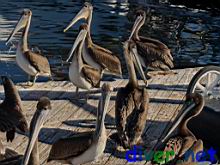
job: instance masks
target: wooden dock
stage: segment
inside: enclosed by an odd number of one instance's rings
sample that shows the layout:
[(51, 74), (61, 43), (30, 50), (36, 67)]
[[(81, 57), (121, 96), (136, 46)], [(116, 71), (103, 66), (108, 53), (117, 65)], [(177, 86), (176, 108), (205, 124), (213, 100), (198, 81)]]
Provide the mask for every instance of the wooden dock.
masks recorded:
[[(75, 92), (75, 87), (69, 81), (51, 81), (44, 83), (38, 83), (33, 87), (25, 89), (21, 84), (17, 84), (24, 106), (24, 113), (29, 123), (35, 111), (37, 100), (42, 96), (46, 96), (51, 99), (53, 108), (49, 119), (40, 133), (39, 139), (40, 141), (39, 147), (41, 164), (56, 165), (60, 163), (53, 162), (47, 163), (47, 158), (52, 144), (58, 139), (62, 137), (68, 137), (76, 133), (86, 131), (93, 129), (89, 123), (96, 119), (96, 111), (100, 95), (100, 91), (97, 89), (92, 90), (89, 94), (89, 98), (87, 103), (78, 100), (74, 100)], [(144, 138), (149, 150), (155, 146), (151, 142), (159, 138), (164, 135), (179, 112), (183, 103), (186, 90), (191, 79), (200, 68), (189, 68), (187, 69), (174, 70), (178, 73), (174, 75), (158, 76), (153, 77), (149, 83), (148, 91), (150, 96), (150, 107), (148, 113), (148, 118), (146, 124), (146, 128), (144, 132)], [(120, 151), (116, 151), (114, 143), (109, 139), (107, 145), (104, 156), (98, 161), (91, 164), (112, 165), (122, 165), (129, 164), (125, 158), (125, 153), (121, 153)], [(115, 81), (108, 82), (114, 87), (114, 91), (112, 95), (107, 115), (105, 120), (108, 133), (108, 135), (116, 131), (114, 124), (114, 114), (115, 98), (118, 88), (125, 86), (128, 81), (127, 79), (118, 79)], [(23, 135), (17, 134), (15, 140), (11, 143), (2, 142), (8, 147), (12, 148), (19, 153), (23, 154), (27, 143), (27, 137)], [(3, 87), (0, 85), (0, 98), (4, 99)], [(80, 90), (80, 97), (85, 97), (86, 91)], [(150, 164), (145, 161), (137, 162), (135, 164)], [(0, 133), (1, 138), (5, 139), (5, 134)], [(143, 85), (142, 81), (139, 82)]]

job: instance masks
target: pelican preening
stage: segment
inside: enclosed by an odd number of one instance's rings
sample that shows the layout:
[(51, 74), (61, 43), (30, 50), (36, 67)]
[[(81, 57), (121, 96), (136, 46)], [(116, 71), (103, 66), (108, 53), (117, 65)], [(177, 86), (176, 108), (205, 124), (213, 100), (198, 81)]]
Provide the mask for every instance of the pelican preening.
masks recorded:
[(95, 132), (88, 132), (77, 134), (75, 136), (68, 138), (58, 140), (52, 147), (49, 156), (48, 161), (52, 161), (53, 160), (58, 161), (62, 163), (67, 163), (75, 165), (77, 165), (96, 160), (103, 154), (106, 144), (107, 138), (106, 131), (104, 123), (105, 117), (107, 111), (110, 98), (111, 90), (111, 88), (109, 84), (104, 84), (102, 87), (102, 95), (99, 102), (97, 112), (96, 127)]
[(27, 133), (25, 132), (29, 129), (28, 128), (27, 122), (24, 115), (23, 114), (23, 108), (20, 96), (12, 80), (5, 76), (1, 76), (3, 87), (4, 87), (5, 95), (4, 101), (0, 104), (0, 131), (5, 132), (6, 132), (6, 135), (7, 141), (13, 141), (13, 140), (15, 136), (16, 129), (20, 130), (23, 133)]
[(50, 101), (47, 97), (44, 97), (40, 98), (37, 105), (37, 109), (31, 121), (30, 126), (30, 132), (28, 144), (25, 152), (24, 156), (20, 155), (18, 155), (1, 160), (0, 159), (0, 164), (3, 165), (18, 165), (20, 164), (25, 165), (29, 164), (34, 165), (38, 165), (40, 164), (39, 160), (38, 143), (38, 135), (44, 123), (47, 119), (48, 117), (48, 115), (51, 109), (51, 105)]
[[(197, 93), (195, 93), (188, 96), (187, 97), (182, 109), (184, 109), (182, 113), (177, 119), (174, 123), (167, 135), (163, 138), (162, 142), (163, 142), (167, 141), (168, 137), (172, 134), (175, 129), (178, 128), (178, 133), (169, 139), (167, 143), (166, 144), (164, 151), (174, 151), (175, 155), (172, 155), (169, 160), (176, 159), (181, 159), (187, 151), (191, 149), (194, 153), (196, 153), (202, 150), (203, 150), (203, 141), (199, 139), (189, 130), (188, 125), (189, 121), (199, 115), (202, 110), (204, 106), (204, 100), (203, 96)], [(190, 158), (188, 161), (192, 161)]]
[(28, 86), (29, 84), (30, 86), (29, 81), (32, 76), (34, 78), (32, 84), (33, 86), (38, 76), (46, 76), (51, 78), (51, 72), (49, 63), (46, 57), (43, 57), (42, 55), (35, 53), (30, 50), (29, 51), (28, 42), (28, 34), (30, 26), (32, 14), (31, 10), (27, 9), (24, 9), (24, 10), (21, 17), (16, 26), (7, 40), (6, 44), (7, 44), (11, 41), (13, 37), (20, 29), (24, 29), (22, 35), (22, 37), (18, 44), (16, 54), (16, 61), (19, 66), (22, 70), (28, 74)]
[[(127, 65), (129, 76), (129, 80), (128, 84), (124, 87), (119, 89), (117, 94), (115, 108), (115, 119), (118, 136), (122, 145), (125, 149), (142, 143), (142, 141), (141, 136), (145, 127), (145, 124), (147, 119), (147, 115), (149, 100), (149, 98), (147, 90), (143, 87), (139, 87), (135, 72), (134, 63), (138, 58), (132, 51), (135, 47), (135, 46), (134, 42), (133, 44), (129, 43), (131, 41), (126, 41), (124, 44), (124, 52), (125, 60)], [(138, 67), (141, 71), (141, 65), (137, 65), (137, 69)], [(144, 73), (140, 71), (143, 75)]]
[[(119, 59), (117, 55), (114, 54), (110, 51), (93, 43), (90, 32), (90, 28), (92, 17), (93, 7), (90, 3), (86, 2), (85, 1), (84, 6), (71, 22), (64, 31), (65, 32), (79, 20), (82, 19), (86, 19), (88, 26), (88, 32), (86, 36), (85, 42), (83, 43), (82, 52), (83, 58), (86, 63), (91, 66), (95, 68), (96, 69), (105, 71), (103, 72), (118, 76), (122, 76), (121, 64)], [(67, 60), (68, 62), (71, 57), (71, 53), (70, 55)]]
[(173, 60), (170, 50), (167, 46), (158, 40), (144, 37), (138, 35), (140, 28), (144, 25), (146, 17), (146, 12), (142, 10), (138, 10), (136, 14), (136, 19), (132, 29), (131, 36), (130, 34), (129, 40), (131, 40), (135, 42), (138, 55), (139, 58), (142, 66), (148, 69), (158, 70), (167, 71), (174, 67)]
[(85, 64), (83, 59), (82, 56), (82, 48), (86, 38), (88, 31), (88, 25), (86, 24), (84, 24), (80, 26), (80, 31), (76, 40), (69, 54), (70, 54), (70, 56), (74, 55), (72, 59), (72, 63), (70, 64), (69, 71), (69, 78), (72, 83), (78, 88), (86, 89), (88, 90), (95, 87), (98, 88), (100, 87), (100, 82), (102, 75), (102, 71), (94, 68), (92, 66)]

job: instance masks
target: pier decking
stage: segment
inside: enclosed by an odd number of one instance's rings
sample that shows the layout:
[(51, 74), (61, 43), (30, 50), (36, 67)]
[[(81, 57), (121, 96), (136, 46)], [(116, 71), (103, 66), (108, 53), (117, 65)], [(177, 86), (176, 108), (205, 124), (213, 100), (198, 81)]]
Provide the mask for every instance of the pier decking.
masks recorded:
[[(24, 113), (29, 123), (35, 111), (37, 100), (42, 96), (46, 96), (50, 98), (52, 102), (53, 109), (48, 120), (40, 133), (39, 139), (40, 141), (39, 147), (41, 164), (58, 165), (59, 163), (54, 162), (46, 163), (47, 158), (52, 144), (58, 139), (62, 137), (68, 137), (75, 133), (91, 130), (91, 125), (88, 125), (96, 119), (96, 110), (100, 94), (99, 90), (95, 89), (89, 92), (89, 97), (87, 103), (78, 100), (74, 100), (75, 92), (75, 87), (69, 81), (51, 81), (44, 83), (36, 83), (34, 87), (24, 89), (21, 84), (17, 84), (24, 106)], [(143, 136), (149, 149), (155, 146), (150, 142), (164, 135), (181, 108), (184, 98), (186, 90), (191, 79), (200, 68), (190, 68), (186, 69), (175, 70), (177, 74), (161, 76), (163, 75), (154, 76), (149, 83), (148, 91), (150, 96), (150, 107), (148, 113), (148, 118), (146, 124), (146, 128)], [(129, 164), (125, 158), (125, 154), (115, 150), (115, 144), (110, 140), (108, 140), (107, 147), (103, 156), (98, 162), (93, 162), (93, 164), (110, 165), (122, 165)], [(116, 93), (118, 88), (125, 86), (128, 81), (127, 79), (116, 79), (118, 80), (109, 82), (114, 88), (109, 107), (105, 120), (108, 133), (108, 135), (115, 131), (114, 120), (114, 110)], [(15, 140), (11, 143), (7, 143), (3, 141), (5, 145), (13, 149), (22, 155), (27, 144), (27, 137), (19, 134), (17, 134)], [(4, 87), (0, 86), (0, 96), (2, 100), (4, 98), (3, 89)], [(85, 97), (86, 91), (80, 90), (80, 97)], [(0, 133), (0, 137), (5, 140), (5, 134)], [(147, 164), (145, 160), (141, 162), (137, 162), (136, 164)], [(143, 85), (142, 81), (139, 82)]]

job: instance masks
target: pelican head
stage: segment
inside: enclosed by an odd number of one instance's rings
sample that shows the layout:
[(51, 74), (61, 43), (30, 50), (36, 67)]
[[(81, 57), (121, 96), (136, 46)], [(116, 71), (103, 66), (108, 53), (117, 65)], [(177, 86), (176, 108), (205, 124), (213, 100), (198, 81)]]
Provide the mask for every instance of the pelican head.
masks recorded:
[(20, 19), (12, 32), (6, 42), (6, 45), (8, 45), (8, 44), (16, 33), (20, 30), (24, 28), (29, 24), (30, 24), (32, 13), (30, 9), (24, 9), (20, 18)]
[(193, 93), (186, 96), (186, 101), (185, 101), (181, 111), (182, 112), (175, 122), (174, 123), (171, 128), (167, 134), (163, 139), (162, 142), (166, 141), (166, 140), (171, 134), (179, 125), (183, 120), (188, 120), (197, 115), (201, 112), (203, 108), (205, 103), (204, 98), (201, 94), (197, 93)]
[(86, 24), (82, 24), (79, 29), (79, 33), (75, 41), (71, 50), (70, 50), (68, 59), (65, 61), (69, 62), (69, 61), (73, 55), (75, 50), (78, 46), (80, 43), (81, 47), (84, 42), (88, 31), (88, 25)]
[(144, 24), (146, 17), (146, 12), (143, 10), (138, 10), (136, 13), (136, 19), (134, 25), (133, 25), (131, 34), (129, 38), (129, 40), (132, 38), (135, 32), (139, 31), (140, 27)]
[(71, 27), (79, 20), (81, 19), (85, 19), (87, 22), (88, 24), (89, 20), (89, 17), (92, 15), (93, 7), (90, 3), (86, 2), (85, 2), (83, 7), (78, 13), (72, 20), (68, 26), (64, 29), (64, 33), (65, 32)]
[[(136, 45), (132, 40), (129, 40), (125, 42), (124, 45), (124, 54), (126, 55), (125, 58), (126, 56), (126, 61), (130, 63), (132, 62), (137, 70), (141, 77), (146, 84), (147, 80), (145, 76), (144, 72), (142, 68), (141, 63), (139, 59), (137, 50)], [(135, 76), (137, 75), (133, 76), (133, 77), (137, 77)]]
[(28, 145), (25, 152), (22, 165), (27, 165), (30, 157), (31, 151), (32, 151), (36, 141), (38, 137), (38, 135), (40, 131), (48, 117), (49, 112), (52, 108), (51, 109), (51, 104), (49, 98), (45, 97), (41, 97), (37, 105), (37, 109), (32, 119), (30, 126), (30, 132)]

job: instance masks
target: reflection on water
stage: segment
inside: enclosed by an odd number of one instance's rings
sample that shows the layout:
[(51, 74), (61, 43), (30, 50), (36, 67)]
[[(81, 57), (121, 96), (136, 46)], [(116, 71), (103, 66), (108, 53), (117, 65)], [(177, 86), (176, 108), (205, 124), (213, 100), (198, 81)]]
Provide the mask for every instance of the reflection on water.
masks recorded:
[[(93, 0), (92, 3), (94, 6), (92, 25), (92, 37), (94, 42), (111, 50), (119, 54), (120, 58), (123, 59), (122, 55), (121, 44), (129, 36), (130, 30), (134, 21), (133, 15), (135, 10), (138, 8), (150, 8), (150, 12), (144, 27), (141, 29), (141, 34), (145, 36), (153, 37), (162, 41), (171, 48), (175, 59), (175, 66), (178, 68), (208, 64), (212, 64), (219, 65), (220, 61), (220, 18), (219, 14), (213, 14), (211, 10), (201, 10), (189, 8), (182, 6), (175, 6), (167, 2), (167, 0), (129, 0), (104, 0), (101, 2), (97, 0)], [(48, 0), (47, 1), (41, 0), (21, 0), (18, 2), (15, 0), (8, 0), (1, 4), (0, 15), (4, 20), (16, 21), (20, 17), (18, 13), (24, 8), (29, 8), (32, 10), (33, 14), (30, 31), (29, 40), (29, 44), (39, 46), (45, 54), (53, 55), (50, 58), (61, 56), (64, 61), (66, 59), (68, 52), (77, 34), (78, 28), (80, 23), (76, 24), (71, 30), (66, 33), (62, 31), (81, 8), (84, 2), (85, 1), (78, 1)], [(0, 35), (5, 39), (1, 39), (0, 46), (1, 51), (7, 50), (3, 43), (3, 42), (9, 34)], [(9, 26), (10, 30), (14, 26), (16, 22), (10, 22)], [(6, 27), (5, 23), (0, 22), (0, 29)]]

